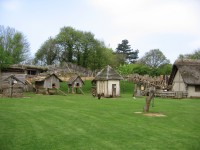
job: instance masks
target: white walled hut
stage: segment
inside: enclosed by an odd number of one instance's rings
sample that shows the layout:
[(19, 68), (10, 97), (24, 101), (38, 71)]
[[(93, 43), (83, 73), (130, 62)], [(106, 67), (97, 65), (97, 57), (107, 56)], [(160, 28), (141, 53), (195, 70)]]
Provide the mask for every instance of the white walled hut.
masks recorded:
[(119, 97), (120, 95), (120, 80), (123, 80), (123, 77), (120, 75), (112, 68), (108, 65), (108, 66), (99, 72), (96, 76), (94, 80), (95, 82), (96, 80), (96, 94), (99, 95), (99, 94), (105, 97)]
[(182, 59), (175, 61), (175, 63), (173, 65), (172, 72), (169, 79), (168, 85), (171, 86), (171, 90), (174, 91), (177, 98), (188, 97), (200, 97), (200, 61), (198, 60), (181, 60)]

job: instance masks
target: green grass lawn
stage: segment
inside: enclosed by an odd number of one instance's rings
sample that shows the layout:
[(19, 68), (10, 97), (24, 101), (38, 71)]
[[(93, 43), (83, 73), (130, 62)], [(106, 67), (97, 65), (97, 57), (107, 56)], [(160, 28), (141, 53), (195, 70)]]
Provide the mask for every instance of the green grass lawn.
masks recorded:
[(132, 93), (127, 94), (122, 94), (120, 98), (111, 98), (113, 99), (104, 98), (100, 100), (94, 98), (85, 91), (85, 95), (78, 94), (78, 95), (69, 94), (68, 96), (54, 95), (44, 95), (26, 94), (24, 98), (0, 98), (0, 150), (86, 150), (105, 150), (109, 149), (118, 150), (134, 150), (132, 149), (141, 150), (173, 150), (200, 150), (200, 100), (196, 99), (178, 100), (163, 99), (155, 98), (155, 106), (150, 108), (150, 112), (158, 112), (167, 116), (165, 117), (150, 117), (135, 113), (133, 112), (141, 112), (145, 102), (145, 98), (138, 98), (134, 99), (131, 97)]

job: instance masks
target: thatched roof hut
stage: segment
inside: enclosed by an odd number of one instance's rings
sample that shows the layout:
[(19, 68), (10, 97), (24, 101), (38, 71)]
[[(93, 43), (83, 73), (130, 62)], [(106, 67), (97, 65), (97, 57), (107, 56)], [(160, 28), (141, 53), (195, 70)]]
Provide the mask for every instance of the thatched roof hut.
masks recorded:
[(172, 89), (172, 91), (181, 91), (186, 92), (188, 93), (188, 97), (200, 97), (200, 60), (180, 60), (182, 59), (175, 61), (174, 66), (173, 64), (172, 72), (170, 76), (168, 84), (171, 85)]
[(62, 82), (62, 80), (55, 74), (42, 74), (38, 75), (38, 76), (34, 78), (34, 81), (35, 87), (38, 93), (44, 93), (44, 90), (52, 89), (54, 88), (59, 89), (60, 87), (60, 82)]
[(67, 83), (68, 85), (68, 93), (70, 93), (70, 89), (71, 89), (71, 92), (74, 93), (75, 93), (74, 90), (74, 88), (76, 88), (76, 92), (77, 94), (77, 89), (79, 89), (82, 93), (82, 90), (81, 89), (84, 84), (84, 83), (80, 76), (76, 75), (74, 76), (73, 76), (69, 79)]
[(4, 97), (22, 97), (23, 95), (25, 82), (21, 80), (14, 75), (11, 75), (9, 76), (2, 81), (2, 89), (3, 93), (2, 93)]
[(120, 80), (123, 80), (123, 77), (119, 74), (112, 68), (109, 65), (107, 66), (97, 74), (94, 80), (95, 82), (96, 80), (96, 90), (97, 94), (101, 94), (105, 96), (106, 97), (115, 97), (120, 96)]
[(67, 84), (71, 86), (75, 86), (73, 87), (77, 86), (82, 87), (82, 86), (84, 83), (80, 76), (76, 75), (74, 76), (73, 76), (68, 80)]

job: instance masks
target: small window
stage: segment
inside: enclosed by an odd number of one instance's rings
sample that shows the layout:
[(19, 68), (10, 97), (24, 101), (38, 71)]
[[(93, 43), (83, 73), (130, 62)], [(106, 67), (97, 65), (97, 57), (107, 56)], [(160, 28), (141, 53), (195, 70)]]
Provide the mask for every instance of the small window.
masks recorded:
[(195, 92), (200, 92), (200, 85), (195, 85)]
[(28, 70), (27, 73), (29, 75), (36, 75), (36, 71), (34, 70)]

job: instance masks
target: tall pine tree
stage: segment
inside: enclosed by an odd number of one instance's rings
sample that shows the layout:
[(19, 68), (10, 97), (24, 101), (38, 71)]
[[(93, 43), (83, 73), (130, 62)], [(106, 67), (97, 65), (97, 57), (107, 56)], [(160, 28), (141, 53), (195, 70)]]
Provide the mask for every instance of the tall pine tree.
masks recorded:
[(129, 43), (128, 40), (124, 39), (126, 40), (122, 40), (122, 43), (117, 45), (119, 46), (116, 48), (116, 52), (118, 60), (120, 64), (124, 64), (129, 63), (127, 64), (134, 63), (138, 57), (139, 50), (132, 51), (134, 50), (130, 48), (132, 47), (127, 43)]

